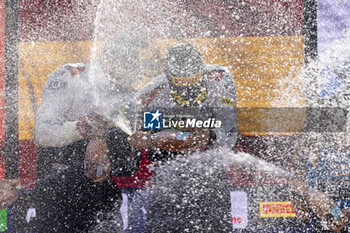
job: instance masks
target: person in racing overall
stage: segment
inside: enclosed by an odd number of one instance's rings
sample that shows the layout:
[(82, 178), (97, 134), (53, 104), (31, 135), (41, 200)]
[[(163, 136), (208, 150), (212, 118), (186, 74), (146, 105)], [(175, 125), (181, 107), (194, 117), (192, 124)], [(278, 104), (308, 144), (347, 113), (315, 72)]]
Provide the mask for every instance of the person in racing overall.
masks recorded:
[[(340, 132), (331, 133), (329, 132), (312, 132), (306, 133), (305, 146), (303, 155), (301, 156), (299, 169), (291, 184), (293, 192), (293, 206), (298, 217), (306, 221), (312, 219), (314, 227), (323, 232), (349, 232), (350, 204), (350, 137), (349, 128), (344, 128), (344, 123), (343, 128)], [(326, 66), (322, 67), (319, 73), (318, 92), (313, 101), (320, 107), (336, 107), (345, 111), (349, 110), (349, 66), (345, 63), (340, 62), (336, 65)], [(344, 120), (343, 114), (336, 121)]]
[(18, 179), (9, 179), (5, 180), (0, 180), (0, 209), (2, 209), (6, 208), (17, 199), (17, 189), (15, 189), (19, 186), (19, 182), (20, 183)]
[[(199, 231), (197, 227), (214, 231), (218, 229), (223, 231), (232, 229), (230, 214), (230, 202), (225, 170), (223, 166), (218, 173), (205, 172), (202, 175), (202, 170), (191, 169), (191, 165), (185, 161), (190, 156), (209, 169), (212, 165), (209, 160), (200, 158), (201, 152), (208, 151), (209, 157), (214, 158), (221, 158), (220, 148), (234, 148), (237, 136), (236, 97), (236, 92), (233, 77), (226, 68), (216, 65), (209, 65), (204, 63), (201, 53), (196, 47), (188, 43), (175, 43), (167, 49), (164, 60), (164, 73), (159, 76), (137, 93), (137, 97), (130, 118), (135, 131), (128, 139), (132, 148), (148, 153), (148, 156), (155, 165), (155, 175), (153, 182), (157, 187), (157, 181), (162, 179), (161, 174), (169, 177), (177, 185), (168, 189), (161, 186), (149, 193), (146, 221), (145, 232), (153, 232), (156, 228), (158, 232), (172, 232)], [(167, 166), (172, 161), (179, 161), (179, 165), (166, 175), (160, 172), (161, 168)], [(184, 167), (188, 168), (188, 174), (178, 174)], [(218, 186), (219, 183), (224, 183), (224, 186)], [(166, 192), (161, 194), (157, 191)]]
[(37, 164), (37, 177), (36, 194), (40, 232), (72, 232), (87, 231), (89, 226), (96, 223), (98, 217), (97, 212), (120, 204), (121, 196), (120, 192), (111, 179), (111, 171), (114, 176), (131, 176), (137, 169), (141, 157), (128, 146), (127, 135), (112, 122), (113, 113), (125, 111), (125, 107), (135, 91), (130, 84), (141, 76), (141, 68), (140, 51), (148, 47), (148, 42), (137, 35), (129, 32), (119, 34), (107, 42), (101, 56), (90, 64), (67, 64), (57, 69), (48, 76), (43, 92), (41, 104), (36, 116), (34, 132), (35, 142), (39, 149), (39, 154)]

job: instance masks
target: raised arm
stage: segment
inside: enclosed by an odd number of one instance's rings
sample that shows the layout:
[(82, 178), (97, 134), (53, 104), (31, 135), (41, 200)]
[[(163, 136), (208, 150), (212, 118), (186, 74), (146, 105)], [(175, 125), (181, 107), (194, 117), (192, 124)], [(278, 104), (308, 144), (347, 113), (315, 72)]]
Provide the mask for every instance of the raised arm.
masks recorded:
[(237, 97), (235, 85), (233, 78), (229, 71), (226, 69), (221, 67), (217, 75), (221, 77), (218, 81), (214, 83), (216, 91), (214, 91), (215, 98), (214, 106), (214, 110), (215, 118), (221, 121), (222, 123), (221, 127), (213, 130), (216, 135), (216, 139), (213, 143), (213, 146), (227, 147), (231, 148), (235, 145), (237, 138), (238, 127), (237, 126)]
[(59, 147), (68, 145), (83, 138), (83, 136), (78, 132), (79, 120), (69, 121), (67, 117), (68, 112), (72, 106), (75, 96), (76, 90), (73, 90), (72, 79), (78, 77), (72, 77), (68, 67), (64, 66), (57, 69), (49, 75), (43, 91), (41, 104), (36, 116), (34, 130), (34, 140), (36, 145), (42, 147)]

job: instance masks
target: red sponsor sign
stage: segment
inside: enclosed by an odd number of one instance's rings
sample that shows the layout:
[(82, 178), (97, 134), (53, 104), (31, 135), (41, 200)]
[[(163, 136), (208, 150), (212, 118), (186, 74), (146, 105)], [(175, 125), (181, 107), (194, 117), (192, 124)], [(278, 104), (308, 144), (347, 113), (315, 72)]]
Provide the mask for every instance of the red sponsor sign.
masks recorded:
[(260, 202), (260, 217), (294, 217), (296, 216), (293, 210), (293, 208), (291, 204), (291, 202)]

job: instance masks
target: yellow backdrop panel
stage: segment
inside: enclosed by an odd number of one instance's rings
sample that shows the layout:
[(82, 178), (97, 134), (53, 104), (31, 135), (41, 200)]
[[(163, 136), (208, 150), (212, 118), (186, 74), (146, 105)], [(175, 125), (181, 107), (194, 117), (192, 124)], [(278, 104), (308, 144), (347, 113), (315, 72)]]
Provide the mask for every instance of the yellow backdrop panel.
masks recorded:
[[(304, 62), (303, 37), (294, 36), (290, 37), (253, 37), (231, 38), (201, 38), (187, 40), (197, 45), (202, 52), (206, 62), (210, 64), (217, 64), (229, 68), (235, 80), (238, 97), (237, 106), (240, 107), (238, 112), (239, 132), (246, 135), (274, 134), (278, 131), (285, 132), (298, 132), (302, 126), (303, 112), (288, 110), (282, 118), (280, 110), (277, 115), (273, 110), (261, 112), (256, 109), (261, 108), (280, 107), (293, 106), (304, 106), (302, 83), (296, 76), (302, 67)], [(38, 42), (34, 43), (26, 42), (19, 44), (19, 140), (29, 140), (33, 138), (34, 117), (41, 100), (41, 95), (47, 76), (58, 67), (68, 63), (88, 63), (93, 43), (89, 41), (80, 41), (76, 42)], [(176, 40), (170, 39), (153, 41), (154, 46), (158, 49), (160, 54), (164, 55), (167, 47)], [(103, 48), (103, 41), (98, 45)], [(277, 122), (273, 127), (270, 122)], [(279, 126), (283, 127), (276, 130)]]

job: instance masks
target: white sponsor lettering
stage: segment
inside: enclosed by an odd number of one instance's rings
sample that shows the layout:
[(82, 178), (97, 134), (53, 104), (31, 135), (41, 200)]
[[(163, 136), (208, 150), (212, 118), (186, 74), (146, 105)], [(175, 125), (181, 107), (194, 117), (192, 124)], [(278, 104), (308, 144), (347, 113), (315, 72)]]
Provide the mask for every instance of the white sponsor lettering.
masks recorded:
[(34, 208), (29, 208), (27, 212), (26, 219), (27, 222), (29, 223), (31, 219), (32, 218), (36, 218), (36, 209)]
[(126, 193), (122, 193), (122, 203), (120, 209), (120, 211), (122, 216), (123, 224), (123, 228), (125, 231), (128, 227), (128, 197)]
[(248, 224), (248, 202), (247, 193), (243, 191), (232, 191), (230, 192), (231, 200), (231, 212), (232, 216), (231, 220), (233, 228), (234, 229), (241, 228), (245, 228)]

